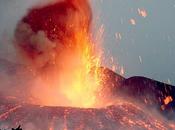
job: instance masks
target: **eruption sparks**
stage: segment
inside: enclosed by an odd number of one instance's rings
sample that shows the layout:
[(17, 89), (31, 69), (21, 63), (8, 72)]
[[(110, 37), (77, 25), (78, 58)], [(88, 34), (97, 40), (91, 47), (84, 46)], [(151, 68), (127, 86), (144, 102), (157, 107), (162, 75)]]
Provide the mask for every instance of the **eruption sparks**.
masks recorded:
[[(84, 0), (66, 0), (62, 1), (59, 1), (54, 4), (49, 5), (42, 7), (38, 7), (30, 10), (30, 11), (20, 22), (17, 27), (15, 35), (16, 39), (16, 46), (19, 51), (19, 54), (22, 55), (23, 59), (38, 78), (37, 85), (31, 89), (32, 96), (38, 100), (37, 104), (46, 105), (59, 105), (81, 107), (94, 107), (100, 104), (100, 99), (97, 101), (99, 97), (100, 85), (101, 80), (100, 76), (100, 72), (96, 70), (100, 65), (100, 55), (97, 51), (90, 37), (90, 32), (91, 18), (92, 16), (90, 7), (88, 1)], [(93, 74), (91, 71), (94, 67)]]
[[(60, 0), (53, 4), (33, 8), (28, 13), (19, 23), (16, 29), (15, 36), (15, 45), (19, 53), (22, 58), (22, 62), (26, 64), (26, 66), (21, 65), (25, 71), (29, 69), (31, 73), (19, 74), (22, 78), (26, 76), (27, 78), (31, 76), (35, 80), (32, 80), (31, 88), (26, 87), (29, 86), (25, 81), (19, 84), (24, 84), (26, 88), (27, 95), (30, 99), (27, 103), (17, 99), (20, 97), (24, 98), (26, 94), (21, 95), (21, 91), (16, 91), (11, 95), (17, 87), (10, 89), (9, 96), (7, 92), (1, 97), (0, 104), (0, 128), (10, 128), (20, 124), (25, 130), (46, 130), (63, 129), (67, 130), (88, 129), (104, 130), (125, 129), (169, 129), (174, 128), (174, 121), (172, 124), (157, 113), (153, 112), (155, 107), (169, 119), (174, 119), (174, 109), (175, 103), (174, 97), (175, 87), (170, 85), (166, 84), (143, 77), (132, 77), (127, 79), (121, 76), (125, 73), (123, 67), (121, 68), (121, 75), (114, 73), (118, 68), (112, 65), (112, 71), (101, 67), (101, 48), (95, 44), (91, 37), (90, 29), (92, 16), (90, 7), (87, 1), (83, 0)], [(18, 77), (15, 72), (11, 73), (12, 70), (17, 68), (18, 64), (13, 67), (7, 67), (12, 69), (8, 74)], [(121, 40), (122, 38), (120, 33), (116, 33), (117, 40)], [(141, 16), (146, 17), (143, 10), (138, 10)], [(136, 24), (135, 20), (131, 18), (130, 22), (133, 26)], [(103, 32), (103, 26), (99, 32), (100, 36)], [(3, 62), (4, 66), (9, 65), (9, 62)], [(115, 61), (111, 58), (111, 64)], [(15, 86), (13, 81), (11, 86)], [(107, 100), (112, 98), (115, 100)], [(112, 104), (116, 106), (108, 106)]]

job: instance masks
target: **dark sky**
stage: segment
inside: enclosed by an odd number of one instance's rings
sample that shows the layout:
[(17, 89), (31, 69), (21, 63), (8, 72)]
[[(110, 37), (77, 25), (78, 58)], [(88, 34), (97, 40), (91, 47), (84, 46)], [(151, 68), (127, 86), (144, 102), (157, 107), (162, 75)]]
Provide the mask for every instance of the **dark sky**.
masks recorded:
[[(140, 75), (145, 76), (166, 82), (169, 80), (175, 85), (175, 73), (174, 69), (175, 65), (175, 25), (174, 27), (175, 19), (175, 0), (91, 0), (93, 8), (95, 20), (99, 15), (100, 19), (98, 22), (104, 24), (105, 31), (104, 36), (104, 40), (103, 44), (106, 52), (110, 52), (110, 55), (114, 57), (114, 61), (119, 64), (125, 68), (125, 76), (128, 77), (136, 75)], [(0, 58), (8, 59), (11, 60), (16, 61), (14, 48), (11, 44), (11, 40), (13, 35), (13, 31), (17, 22), (26, 13), (27, 9), (41, 1), (41, 0), (0, 0)], [(139, 11), (146, 11), (146, 17), (139, 15)], [(47, 0), (42, 0), (42, 3), (49, 1)], [(111, 67), (110, 63), (105, 65)], [(118, 37), (116, 40), (116, 33)]]

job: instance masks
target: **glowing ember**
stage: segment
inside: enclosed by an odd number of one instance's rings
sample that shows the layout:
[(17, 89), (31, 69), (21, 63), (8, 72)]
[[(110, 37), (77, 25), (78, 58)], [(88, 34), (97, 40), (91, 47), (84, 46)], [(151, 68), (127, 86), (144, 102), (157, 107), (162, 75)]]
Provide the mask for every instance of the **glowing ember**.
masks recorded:
[(173, 98), (171, 96), (167, 96), (164, 100), (164, 104), (166, 105), (173, 101)]
[[(51, 105), (83, 107), (96, 107), (103, 104), (101, 99), (99, 97), (100, 87), (100, 83), (102, 79), (100, 77), (100, 71), (96, 70), (100, 65), (101, 60), (100, 59), (101, 54), (97, 53), (101, 49), (96, 50), (95, 44), (91, 41), (90, 34), (91, 13), (91, 9), (87, 1), (81, 0), (66, 0), (44, 7), (39, 7), (36, 9), (32, 9), (23, 19), (19, 24), (16, 30), (16, 45), (19, 51), (19, 53), (23, 55), (23, 60), (25, 59), (29, 67), (34, 73), (36, 77), (36, 84), (31, 90), (32, 95), (35, 100), (35, 104), (47, 105)], [(103, 31), (99, 30), (100, 35)], [(42, 89), (42, 93), (40, 92)]]
[(143, 57), (139, 56), (139, 60), (142, 65), (142, 58)]
[(140, 16), (145, 17), (143, 18), (147, 17), (147, 13), (145, 9), (142, 9), (138, 8), (138, 12)]
[(120, 34), (118, 31), (115, 35), (115, 36), (117, 40), (121, 40), (122, 38), (121, 32)]
[(129, 22), (131, 23), (129, 24), (136, 25), (136, 23), (135, 19), (132, 18), (132, 20), (131, 18)]

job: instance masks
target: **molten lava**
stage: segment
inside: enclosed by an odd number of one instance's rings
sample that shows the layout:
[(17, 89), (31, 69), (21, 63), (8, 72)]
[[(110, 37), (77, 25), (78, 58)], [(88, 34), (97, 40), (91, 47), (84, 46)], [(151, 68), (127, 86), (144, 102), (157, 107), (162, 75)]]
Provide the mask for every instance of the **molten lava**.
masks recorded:
[[(28, 14), (24, 17), (18, 25), (15, 35), (16, 37), (16, 46), (19, 50), (19, 54), (22, 55), (23, 59), (27, 64), (29, 69), (32, 71), (36, 78), (36, 84), (31, 88), (31, 92), (32, 96), (35, 100), (33, 103), (43, 105), (49, 105), (53, 106), (58, 105), (63, 106), (86, 107), (94, 107), (99, 106), (103, 104), (100, 99), (101, 92), (100, 94), (101, 89), (100, 84), (102, 80), (100, 73), (97, 69), (100, 65), (100, 55), (96, 48), (94, 43), (90, 36), (91, 15), (91, 9), (87, 0), (65, 0), (63, 1), (59, 1), (54, 4), (49, 5), (42, 7), (37, 7), (30, 10)], [(95, 69), (91, 72), (93, 67)]]

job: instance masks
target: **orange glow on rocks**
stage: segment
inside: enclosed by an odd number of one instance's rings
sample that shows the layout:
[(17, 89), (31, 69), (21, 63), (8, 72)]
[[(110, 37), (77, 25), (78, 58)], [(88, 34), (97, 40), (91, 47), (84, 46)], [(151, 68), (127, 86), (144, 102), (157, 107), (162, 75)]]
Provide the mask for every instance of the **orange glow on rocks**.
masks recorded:
[(164, 104), (166, 105), (173, 101), (173, 98), (171, 96), (167, 96), (164, 100)]

